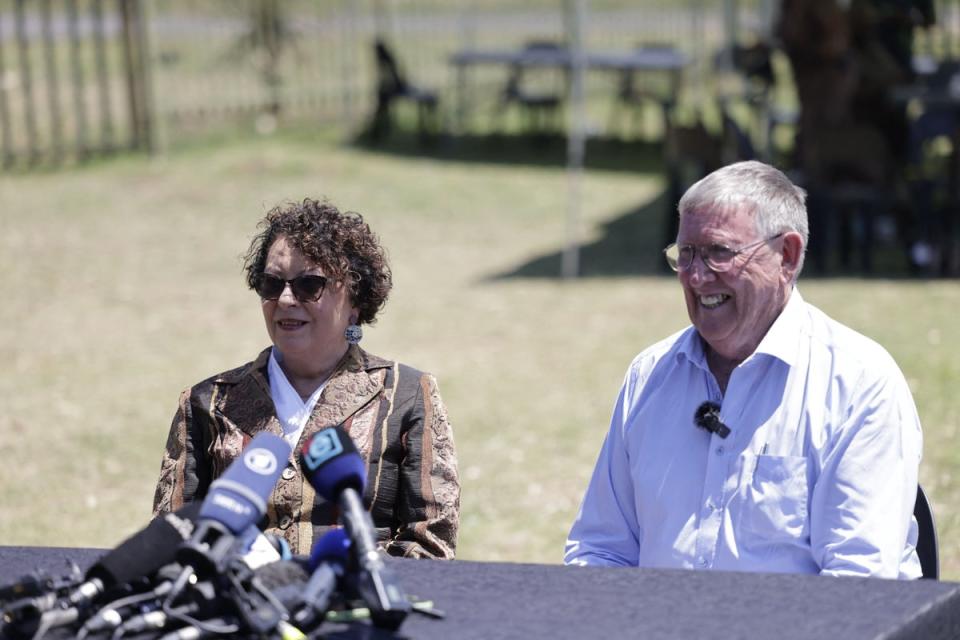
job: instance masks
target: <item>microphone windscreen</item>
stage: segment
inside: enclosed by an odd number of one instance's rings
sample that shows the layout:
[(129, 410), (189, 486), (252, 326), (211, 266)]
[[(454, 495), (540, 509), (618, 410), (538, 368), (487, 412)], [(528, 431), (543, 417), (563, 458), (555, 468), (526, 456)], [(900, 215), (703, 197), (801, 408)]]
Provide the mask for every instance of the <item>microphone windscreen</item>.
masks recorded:
[(309, 578), (309, 574), (300, 561), (294, 560), (282, 560), (263, 565), (255, 569), (254, 573), (264, 587), (272, 591), (284, 585), (301, 583), (305, 583)]
[(220, 477), (211, 484), (209, 492), (203, 502), (199, 517), (219, 522), (237, 536), (248, 527), (257, 523), (266, 511), (267, 501), (275, 486), (291, 452), (290, 446), (280, 437), (268, 432), (261, 432), (255, 437)]
[(307, 479), (317, 492), (328, 501), (334, 502), (339, 494), (346, 488), (352, 488), (362, 495), (364, 489), (366, 472), (364, 462), (358, 453), (355, 445), (341, 425), (334, 427), (326, 428), (313, 435), (305, 444), (300, 454), (300, 462)]
[(270, 563), (257, 568), (254, 573), (260, 584), (279, 600), (288, 611), (295, 609), (303, 602), (303, 593), (310, 576), (306, 569), (298, 561), (288, 560), (283, 560)]
[(308, 562), (308, 568), (312, 573), (322, 562), (336, 562), (344, 565), (347, 560), (351, 543), (348, 533), (342, 528), (336, 528), (329, 531), (314, 544)]
[(181, 544), (191, 536), (200, 511), (200, 503), (190, 503), (176, 511), (159, 516), (153, 520), (143, 529), (128, 538), (106, 554), (87, 571), (86, 580), (100, 579), (106, 589), (149, 576), (161, 568), (175, 561), (177, 551)]

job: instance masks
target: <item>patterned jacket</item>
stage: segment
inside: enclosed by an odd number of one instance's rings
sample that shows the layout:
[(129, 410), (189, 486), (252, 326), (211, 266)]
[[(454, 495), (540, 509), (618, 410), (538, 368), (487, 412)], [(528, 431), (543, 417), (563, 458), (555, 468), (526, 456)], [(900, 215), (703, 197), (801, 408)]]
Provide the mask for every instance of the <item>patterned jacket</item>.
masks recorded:
[[(367, 465), (367, 484), (364, 498), (376, 527), (379, 543), (391, 555), (450, 559), (454, 558), (459, 518), (459, 482), (452, 430), (434, 376), (369, 354), (353, 345), (330, 378), (268, 503), (266, 532), (283, 536), (296, 554), (309, 554), (313, 544), (338, 518), (337, 507), (317, 495), (301, 471), (296, 454), (309, 436), (326, 427), (343, 423)], [(221, 475), (252, 437), (263, 430), (282, 436), (282, 428), (274, 409), (267, 373), (269, 347), (255, 361), (212, 377), (182, 392), (169, 435), (154, 498), (154, 516), (178, 509), (185, 503), (203, 499), (213, 479)]]

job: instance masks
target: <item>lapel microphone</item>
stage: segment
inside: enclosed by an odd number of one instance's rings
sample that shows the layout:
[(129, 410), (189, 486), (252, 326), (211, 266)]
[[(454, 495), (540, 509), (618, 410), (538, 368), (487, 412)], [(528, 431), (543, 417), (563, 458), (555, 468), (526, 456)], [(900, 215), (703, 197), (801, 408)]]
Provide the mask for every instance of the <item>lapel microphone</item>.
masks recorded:
[(730, 433), (730, 428), (725, 425), (720, 419), (720, 405), (714, 402), (706, 401), (701, 404), (697, 409), (694, 416), (694, 421), (697, 426), (711, 433), (715, 433), (722, 438), (727, 438)]

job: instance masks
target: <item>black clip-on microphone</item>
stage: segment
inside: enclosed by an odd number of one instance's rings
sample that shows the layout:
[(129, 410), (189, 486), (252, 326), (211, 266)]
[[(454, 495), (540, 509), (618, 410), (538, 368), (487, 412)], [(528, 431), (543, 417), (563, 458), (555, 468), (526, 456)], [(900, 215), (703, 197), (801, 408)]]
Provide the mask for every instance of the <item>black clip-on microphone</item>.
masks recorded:
[(719, 404), (709, 401), (705, 401), (697, 409), (694, 416), (695, 425), (722, 438), (727, 438), (730, 433), (730, 429), (719, 418), (721, 408)]

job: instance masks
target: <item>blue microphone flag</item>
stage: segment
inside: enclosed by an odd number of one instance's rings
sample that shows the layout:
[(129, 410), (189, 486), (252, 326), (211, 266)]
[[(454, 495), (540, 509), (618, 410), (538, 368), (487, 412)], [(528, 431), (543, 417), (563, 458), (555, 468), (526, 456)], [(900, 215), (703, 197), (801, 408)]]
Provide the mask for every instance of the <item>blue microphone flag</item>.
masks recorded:
[(222, 524), (234, 534), (238, 535), (251, 525), (255, 525), (266, 512), (268, 499), (285, 467), (292, 448), (280, 437), (268, 432), (261, 432), (255, 437), (227, 469), (224, 474), (213, 482), (199, 514), (199, 518), (214, 520)]
[(339, 426), (324, 429), (311, 436), (302, 449), (300, 459), (304, 473), (311, 484), (322, 497), (331, 502), (336, 501), (341, 491), (348, 486), (362, 495), (365, 484), (365, 466), (352, 440), (343, 427)]

